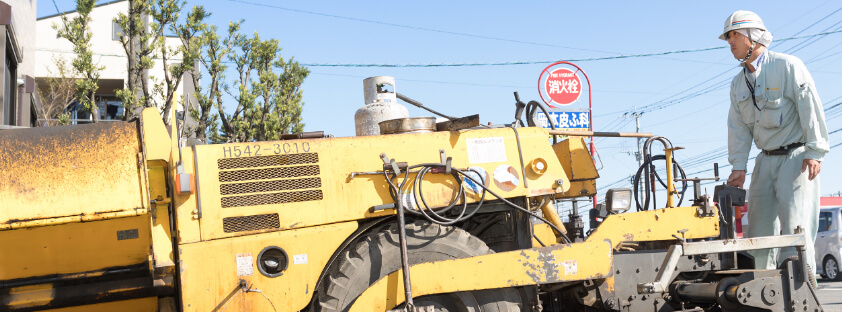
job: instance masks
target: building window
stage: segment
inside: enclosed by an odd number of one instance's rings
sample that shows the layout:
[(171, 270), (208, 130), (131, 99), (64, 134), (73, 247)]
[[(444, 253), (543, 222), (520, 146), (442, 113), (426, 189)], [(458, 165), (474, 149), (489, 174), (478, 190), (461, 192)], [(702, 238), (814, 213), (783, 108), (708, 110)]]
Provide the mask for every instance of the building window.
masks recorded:
[(120, 41), (120, 37), (123, 35), (123, 31), (119, 24), (115, 21), (113, 21), (112, 24), (112, 40), (116, 41)]
[(16, 125), (17, 107), (17, 74), (16, 76), (17, 63), (13, 55), (15, 54), (11, 50), (11, 42), (7, 40), (7, 47), (4, 71), (4, 77), (3, 81), (5, 85), (3, 87), (4, 96), (3, 97), (3, 104), (4, 110), (2, 124), (7, 125)]

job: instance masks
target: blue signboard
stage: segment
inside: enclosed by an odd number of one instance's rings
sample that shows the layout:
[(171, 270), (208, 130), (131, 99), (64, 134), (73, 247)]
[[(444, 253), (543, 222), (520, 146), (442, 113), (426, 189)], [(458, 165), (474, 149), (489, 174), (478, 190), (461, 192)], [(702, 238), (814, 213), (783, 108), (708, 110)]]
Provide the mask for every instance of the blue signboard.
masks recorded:
[(587, 111), (549, 111), (549, 120), (544, 113), (539, 111), (536, 115), (536, 118), (538, 122), (538, 126), (545, 128), (551, 128), (549, 123), (551, 119), (557, 129), (589, 129), (590, 113)]

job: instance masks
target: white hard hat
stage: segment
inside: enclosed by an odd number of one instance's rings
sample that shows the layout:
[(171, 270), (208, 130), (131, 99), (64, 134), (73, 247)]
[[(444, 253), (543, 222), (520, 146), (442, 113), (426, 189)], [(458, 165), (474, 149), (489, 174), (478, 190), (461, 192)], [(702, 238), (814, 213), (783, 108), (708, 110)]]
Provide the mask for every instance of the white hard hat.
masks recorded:
[(734, 30), (741, 29), (754, 28), (766, 31), (765, 25), (761, 19), (758, 15), (750, 11), (739, 10), (733, 13), (725, 22), (724, 29), (722, 33), (718, 38), (722, 40), (727, 40), (725, 36), (729, 31)]

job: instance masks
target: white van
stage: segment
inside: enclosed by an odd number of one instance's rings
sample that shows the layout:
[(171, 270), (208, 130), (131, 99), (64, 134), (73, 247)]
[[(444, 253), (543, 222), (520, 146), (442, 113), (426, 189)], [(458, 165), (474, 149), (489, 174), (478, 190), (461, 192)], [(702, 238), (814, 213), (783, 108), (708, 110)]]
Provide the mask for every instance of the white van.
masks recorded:
[(842, 232), (842, 226), (840, 226), (842, 206), (835, 207), (824, 207), (820, 209), (818, 231), (815, 243), (816, 261), (817, 266), (816, 270), (823, 278), (827, 278), (831, 280), (842, 280), (842, 274), (840, 274), (840, 263), (842, 263), (842, 256), (840, 250), (842, 246), (842, 235), (839, 234)]

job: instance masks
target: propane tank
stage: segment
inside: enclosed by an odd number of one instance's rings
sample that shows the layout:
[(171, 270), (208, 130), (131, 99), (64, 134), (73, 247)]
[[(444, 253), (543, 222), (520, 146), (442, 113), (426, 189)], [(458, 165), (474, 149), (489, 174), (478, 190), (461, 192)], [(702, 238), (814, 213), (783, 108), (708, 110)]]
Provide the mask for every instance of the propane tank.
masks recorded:
[(409, 117), (407, 108), (397, 102), (394, 77), (386, 76), (377, 76), (364, 79), (364, 91), (365, 105), (356, 111), (355, 116), (356, 136), (380, 135), (380, 130), (379, 123), (388, 120)]

